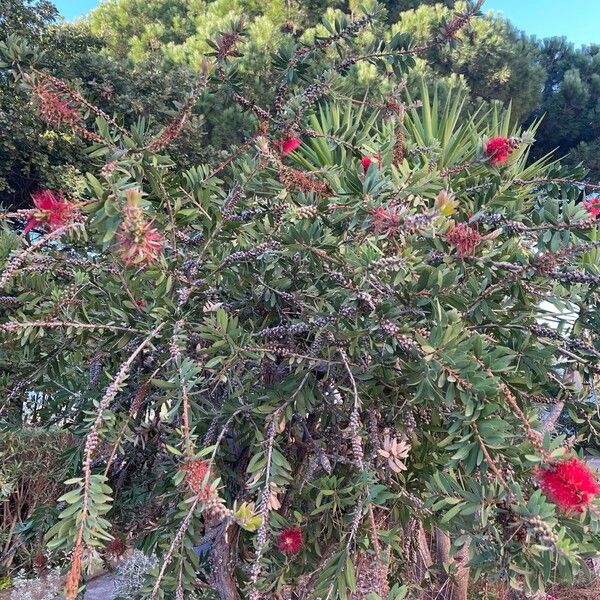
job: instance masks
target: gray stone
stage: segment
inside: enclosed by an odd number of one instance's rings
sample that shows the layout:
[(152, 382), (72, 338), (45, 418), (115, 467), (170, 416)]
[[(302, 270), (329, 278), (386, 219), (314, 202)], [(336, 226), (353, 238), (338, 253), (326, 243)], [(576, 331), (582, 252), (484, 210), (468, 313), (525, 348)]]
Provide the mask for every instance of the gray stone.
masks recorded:
[(106, 574), (93, 580), (88, 583), (85, 595), (83, 600), (113, 600), (116, 598), (116, 594), (112, 575)]

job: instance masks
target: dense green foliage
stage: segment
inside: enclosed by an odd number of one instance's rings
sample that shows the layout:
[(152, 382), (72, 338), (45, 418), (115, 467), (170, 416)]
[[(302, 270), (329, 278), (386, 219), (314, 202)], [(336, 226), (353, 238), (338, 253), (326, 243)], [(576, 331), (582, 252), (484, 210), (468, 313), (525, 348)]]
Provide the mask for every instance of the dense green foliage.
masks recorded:
[[(3, 214), (0, 236), (0, 355), (3, 426), (59, 426), (73, 435), (59, 517), (25, 522), (30, 536), (45, 536), (52, 561), (69, 558), (68, 600), (74, 600), (82, 572), (103, 554), (113, 535), (161, 557), (140, 597), (184, 599), (195, 589), (206, 598), (263, 600), (288, 597), (345, 599), (465, 598), (466, 566), (485, 594), (495, 585), (534, 597), (553, 581), (570, 581), (587, 568), (584, 559), (600, 551), (597, 492), (593, 481), (574, 482), (575, 500), (540, 489), (541, 474), (558, 472), (565, 459), (595, 440), (600, 423), (594, 406), (586, 402), (598, 371), (600, 247), (594, 209), (582, 205), (586, 190), (581, 175), (547, 159), (529, 161), (535, 130), (523, 131), (497, 105), (468, 117), (465, 93), (402, 87), (422, 47), (411, 35), (378, 36), (385, 15), (376, 11), (352, 21), (342, 16), (328, 24), (329, 34), (292, 47), (286, 44), (269, 60), (272, 104), (256, 105), (244, 69), (254, 54), (237, 22), (215, 37), (203, 71), (186, 85), (194, 92), (163, 130), (150, 118), (114, 119), (38, 66), (44, 57), (14, 38), (3, 48), (7, 87), (17, 86), (60, 135), (74, 135), (87, 147), (85, 185), (62, 198), (51, 192), (36, 197), (36, 209)], [(193, 110), (200, 100), (236, 104), (248, 127), (248, 137), (224, 158), (192, 166), (181, 152)], [(563, 406), (571, 413), (576, 438), (567, 441), (540, 422), (540, 403)], [(452, 41), (474, 16), (456, 13), (426, 41), (433, 52)], [(376, 87), (358, 104), (347, 93), (371, 72), (394, 90)]]
[[(113, 0), (102, 4), (87, 20), (71, 24), (56, 24), (56, 12), (48, 0), (10, 0), (0, 5), (0, 41), (12, 32), (35, 42), (47, 52), (42, 64), (59, 77), (69, 80), (109, 114), (118, 114), (128, 126), (141, 113), (165, 123), (189, 90), (185, 82), (192, 80), (209, 48), (207, 40), (234, 18), (244, 16), (248, 35), (241, 47), (242, 57), (238, 65), (246, 90), (256, 102), (272, 102), (272, 67), (270, 57), (273, 50), (296, 39), (308, 41), (322, 31), (321, 17), (357, 10), (357, 1), (237, 0)], [(576, 50), (564, 39), (537, 41), (514, 29), (506, 19), (490, 14), (475, 20), (455, 45), (420, 54), (417, 74), (432, 84), (444, 81), (447, 87), (461, 87), (469, 91), (469, 110), (496, 102), (511, 103), (514, 122), (530, 124), (547, 115), (538, 131), (535, 159), (557, 149), (559, 155), (569, 154), (568, 164), (585, 163), (593, 180), (600, 178), (598, 117), (600, 62), (598, 46)], [(29, 105), (26, 94), (15, 95), (0, 72), (0, 201), (11, 206), (28, 206), (31, 193), (42, 184), (77, 191), (88, 165), (77, 139), (49, 131)], [(216, 162), (250, 132), (251, 122), (229, 98), (206, 96), (197, 98), (196, 117), (173, 152), (189, 166), (200, 160)], [(397, 31), (406, 31), (423, 41), (443, 23), (453, 2), (384, 1), (385, 11), (375, 35), (389, 38)], [(389, 88), (389, 81), (377, 80), (375, 70), (363, 65), (346, 91), (358, 99), (372, 87)], [(366, 33), (357, 40), (359, 47), (369, 43), (374, 33)]]

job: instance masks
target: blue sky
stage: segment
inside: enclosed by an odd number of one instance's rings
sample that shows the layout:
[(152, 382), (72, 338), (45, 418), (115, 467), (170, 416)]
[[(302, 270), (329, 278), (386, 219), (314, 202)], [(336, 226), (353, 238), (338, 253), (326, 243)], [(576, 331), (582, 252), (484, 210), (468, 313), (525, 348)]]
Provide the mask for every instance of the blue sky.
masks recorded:
[(98, 0), (54, 0), (54, 3), (65, 18), (70, 20), (84, 14), (96, 6), (100, 3)]
[[(500, 11), (519, 28), (539, 37), (546, 37), (560, 35), (566, 35), (575, 45), (594, 43), (600, 43), (600, 0), (486, 0), (484, 7), (488, 10)], [(72, 19), (86, 13), (99, 3), (99, 0), (54, 0), (57, 6), (66, 19)]]
[(486, 10), (500, 11), (519, 28), (540, 38), (564, 35), (577, 45), (595, 43), (600, 43), (600, 0), (486, 0), (484, 6)]

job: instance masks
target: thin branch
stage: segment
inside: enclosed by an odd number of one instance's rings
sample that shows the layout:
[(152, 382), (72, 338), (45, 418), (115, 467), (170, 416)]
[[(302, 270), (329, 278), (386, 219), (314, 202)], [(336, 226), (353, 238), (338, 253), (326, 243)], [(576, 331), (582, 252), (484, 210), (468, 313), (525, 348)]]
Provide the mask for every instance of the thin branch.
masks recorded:
[(75, 543), (69, 572), (67, 578), (68, 583), (66, 596), (66, 600), (75, 600), (81, 573), (81, 558), (83, 551), (83, 541), (87, 522), (89, 515), (90, 488), (92, 473), (92, 465), (93, 455), (99, 442), (98, 431), (102, 423), (105, 411), (119, 391), (120, 387), (127, 379), (131, 366), (137, 357), (154, 336), (164, 327), (164, 323), (160, 323), (142, 342), (122, 365), (119, 371), (107, 389), (99, 404), (95, 420), (86, 438), (83, 463), (84, 478), (82, 490), (82, 507), (79, 520), (80, 524)]

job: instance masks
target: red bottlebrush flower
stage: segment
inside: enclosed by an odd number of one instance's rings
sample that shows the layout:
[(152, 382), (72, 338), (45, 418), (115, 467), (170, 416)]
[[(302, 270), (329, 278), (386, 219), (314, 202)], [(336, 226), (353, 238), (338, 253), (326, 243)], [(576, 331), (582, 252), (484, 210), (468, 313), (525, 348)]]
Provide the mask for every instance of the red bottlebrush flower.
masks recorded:
[(486, 146), (485, 151), (486, 156), (489, 158), (492, 165), (497, 165), (504, 164), (507, 160), (515, 147), (514, 143), (510, 138), (500, 137), (494, 137), (489, 140)]
[(299, 527), (285, 528), (279, 533), (277, 541), (279, 550), (285, 554), (293, 554), (298, 552), (301, 550), (303, 543), (303, 533)]
[(454, 223), (446, 236), (447, 242), (456, 247), (460, 257), (471, 256), (473, 255), (482, 238), (478, 231), (474, 229), (466, 223)]
[(287, 167), (285, 165), (281, 165), (279, 170), (281, 181), (287, 189), (295, 189), (306, 193), (307, 192), (313, 191), (319, 194), (329, 194), (331, 191), (327, 183), (320, 181), (313, 176), (305, 174), (303, 171)]
[(373, 163), (379, 167), (381, 162), (381, 156), (378, 154), (374, 156), (370, 156), (366, 155), (361, 158), (361, 164), (363, 168), (364, 173), (366, 174), (371, 164)]
[(45, 570), (48, 564), (48, 560), (46, 556), (43, 552), (38, 552), (34, 557), (32, 562), (34, 570), (39, 573)]
[(72, 220), (75, 208), (74, 205), (65, 200), (62, 196), (58, 196), (53, 192), (49, 190), (41, 190), (32, 195), (33, 201), (36, 209), (27, 222), (24, 232), (26, 234), (35, 227), (43, 225), (50, 231), (55, 230), (68, 224)]
[(396, 207), (392, 206), (388, 207), (380, 207), (370, 210), (372, 217), (372, 227), (375, 232), (381, 234), (393, 235), (397, 232), (401, 223), (401, 217)]
[(594, 499), (600, 492), (600, 485), (596, 476), (589, 467), (578, 458), (574, 457), (564, 461), (555, 463), (537, 470), (537, 478), (541, 488), (548, 498), (564, 511), (570, 511), (581, 512), (592, 503)]
[(168, 123), (167, 125), (158, 137), (150, 143), (149, 150), (153, 152), (157, 152), (163, 149), (168, 145), (176, 138), (180, 135), (190, 116), (192, 107), (186, 106), (184, 110)]
[(277, 142), (277, 146), (283, 154), (287, 154), (297, 149), (301, 144), (301, 140), (294, 136), (289, 136), (282, 139)]
[(600, 197), (594, 197), (588, 199), (583, 202), (583, 207), (587, 210), (589, 217), (596, 218), (600, 217)]
[(186, 473), (184, 479), (187, 485), (192, 492), (199, 495), (202, 500), (208, 499), (212, 494), (210, 478), (210, 472), (209, 463), (204, 460), (196, 459), (180, 467), (180, 469)]
[(147, 221), (144, 217), (142, 209), (139, 203), (140, 195), (138, 191), (130, 190), (127, 194), (127, 204), (123, 212), (124, 217), (117, 238), (120, 243), (120, 258), (126, 265), (149, 264), (157, 260), (163, 251), (164, 243), (164, 238), (156, 228), (152, 227), (152, 222)]
[(38, 100), (40, 113), (44, 120), (50, 125), (57, 127), (65, 125), (69, 127), (79, 127), (84, 118), (79, 111), (71, 105), (65, 97), (48, 83), (40, 83), (35, 85), (34, 89), (34, 93)]
[(120, 538), (115, 538), (106, 545), (105, 550), (106, 554), (111, 556), (118, 557), (122, 556), (126, 552), (127, 548), (126, 544)]

